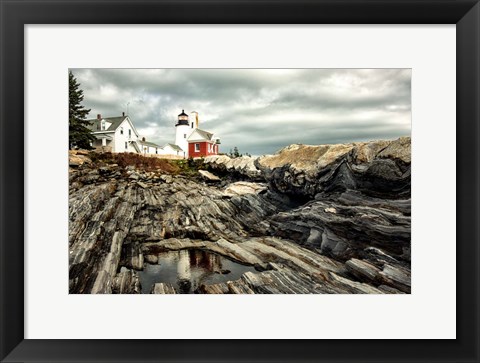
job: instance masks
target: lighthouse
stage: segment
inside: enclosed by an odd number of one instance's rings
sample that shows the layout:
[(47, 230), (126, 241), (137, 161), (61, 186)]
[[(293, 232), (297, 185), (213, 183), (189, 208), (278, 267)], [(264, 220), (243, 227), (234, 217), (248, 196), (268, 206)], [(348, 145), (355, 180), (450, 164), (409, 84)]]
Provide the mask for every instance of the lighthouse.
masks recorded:
[(191, 133), (192, 129), (189, 123), (189, 116), (182, 109), (182, 113), (179, 113), (177, 122), (175, 125), (176, 129), (175, 144), (180, 147), (183, 151), (184, 157), (188, 157), (188, 143), (187, 139)]
[(211, 155), (218, 155), (219, 151), (220, 139), (212, 133), (199, 128), (199, 116), (198, 112), (194, 111), (191, 112), (190, 116), (182, 110), (175, 124), (176, 131), (175, 136), (175, 144), (167, 144), (162, 148), (163, 154), (168, 155), (182, 156), (185, 158), (191, 157), (193, 158), (210, 156)]

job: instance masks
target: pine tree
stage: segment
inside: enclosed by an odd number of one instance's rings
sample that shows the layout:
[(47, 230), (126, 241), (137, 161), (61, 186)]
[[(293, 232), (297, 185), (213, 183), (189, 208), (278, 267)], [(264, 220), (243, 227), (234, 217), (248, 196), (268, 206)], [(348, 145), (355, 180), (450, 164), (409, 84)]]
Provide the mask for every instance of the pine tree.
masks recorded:
[(69, 149), (77, 148), (89, 150), (93, 148), (90, 146), (91, 142), (95, 140), (95, 137), (91, 134), (91, 130), (86, 126), (90, 126), (90, 122), (86, 121), (86, 117), (90, 111), (90, 109), (86, 109), (81, 104), (84, 98), (83, 94), (83, 90), (79, 89), (80, 85), (71, 71), (69, 71)]
[(239, 152), (238, 148), (235, 146), (233, 150), (233, 156), (234, 158), (238, 158), (238, 157), (242, 156)]

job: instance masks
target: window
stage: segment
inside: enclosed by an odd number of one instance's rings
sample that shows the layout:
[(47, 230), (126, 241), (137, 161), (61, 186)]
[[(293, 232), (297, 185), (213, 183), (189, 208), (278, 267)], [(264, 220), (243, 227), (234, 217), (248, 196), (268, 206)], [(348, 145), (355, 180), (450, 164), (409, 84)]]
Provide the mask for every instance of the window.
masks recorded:
[(123, 127), (121, 127), (120, 132), (121, 135), (123, 135)]
[(102, 131), (105, 130), (105, 125), (106, 127), (105, 123), (106, 122), (102, 120), (101, 123), (101, 129)]
[(197, 143), (195, 145), (195, 152), (199, 152), (200, 150), (200, 145), (201, 144)]
[(155, 151), (156, 154), (158, 154), (158, 148), (156, 148)]
[(125, 149), (129, 148), (128, 147), (128, 143), (126, 141), (125, 143)]
[(131, 136), (131, 128), (130, 130), (129, 128), (128, 133), (129, 139)]
[(191, 126), (192, 130), (193, 129), (194, 123), (192, 121)]
[(186, 138), (186, 134), (184, 134), (184, 138)]

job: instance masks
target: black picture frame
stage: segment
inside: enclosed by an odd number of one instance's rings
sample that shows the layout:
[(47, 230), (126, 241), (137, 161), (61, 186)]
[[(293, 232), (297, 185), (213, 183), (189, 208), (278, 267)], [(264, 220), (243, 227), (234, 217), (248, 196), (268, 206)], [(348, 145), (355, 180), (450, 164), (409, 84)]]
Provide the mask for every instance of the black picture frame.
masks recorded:
[[(7, 362), (152, 362), (156, 361), (191, 362), (310, 362), (317, 361), (340, 362), (479, 362), (479, 161), (480, 6), (477, 0), (403, 0), (369, 0), (317, 1), (313, 0), (251, 1), (216, 1), (212, 0), (184, 1), (155, 1), (83, 0), (71, 2), (67, 0), (43, 1), (0, 0), (1, 27), (0, 154), (0, 251), (1, 263), (0, 360)], [(456, 146), (457, 217), (456, 221), (457, 251), (457, 339), (453, 340), (28, 340), (24, 339), (24, 154), (22, 146), (24, 142), (24, 24), (67, 24), (168, 24), (181, 23), (230, 24), (456, 24), (457, 97)], [(455, 172), (446, 165), (444, 172)]]

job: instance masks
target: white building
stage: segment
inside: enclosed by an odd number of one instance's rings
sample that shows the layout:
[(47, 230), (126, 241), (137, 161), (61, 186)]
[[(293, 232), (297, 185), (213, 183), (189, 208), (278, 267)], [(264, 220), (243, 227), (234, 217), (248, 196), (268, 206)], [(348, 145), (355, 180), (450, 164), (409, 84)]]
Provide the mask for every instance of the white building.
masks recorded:
[(122, 152), (142, 153), (142, 149), (138, 139), (139, 135), (129, 117), (124, 114), (118, 117), (113, 117), (103, 118), (99, 113), (96, 119), (87, 120), (92, 124), (89, 127), (96, 139), (92, 144), (94, 148), (100, 151), (107, 151), (119, 153)]
[[(192, 111), (190, 117), (182, 110), (175, 125), (176, 130), (175, 137), (175, 146), (181, 149), (180, 156), (187, 158), (190, 156), (194, 157), (198, 157), (218, 154), (218, 145), (220, 142), (218, 138), (213, 138), (213, 134), (198, 128), (199, 124), (199, 116), (196, 111)], [(208, 135), (208, 141), (207, 139), (205, 135)]]
[(188, 143), (187, 139), (193, 130), (194, 128), (194, 124), (193, 120), (190, 124), (188, 115), (182, 109), (182, 113), (178, 115), (178, 120), (175, 125), (176, 131), (175, 140), (175, 144), (182, 149), (184, 157), (188, 157)]
[(161, 154), (161, 150), (162, 148), (158, 145), (154, 143), (146, 141), (145, 137), (141, 137), (143, 138), (137, 142), (140, 144), (142, 152), (142, 154)]
[(163, 155), (175, 158), (201, 157), (218, 154), (219, 148), (220, 140), (211, 133), (198, 128), (199, 122), (198, 112), (192, 111), (190, 117), (182, 110), (175, 125), (176, 130), (175, 139), (175, 144), (168, 143), (161, 147), (154, 143), (147, 141), (143, 136), (141, 139), (129, 116), (124, 113), (118, 117), (109, 117), (105, 118), (98, 114), (96, 119), (87, 120), (91, 124), (89, 127), (96, 140), (93, 141), (92, 145), (97, 151), (118, 153), (125, 152), (139, 153), (145, 155)]
[(184, 157), (184, 153), (182, 149), (178, 146), (174, 144), (168, 143), (162, 147), (160, 151), (159, 149), (159, 153), (163, 155), (171, 155)]

